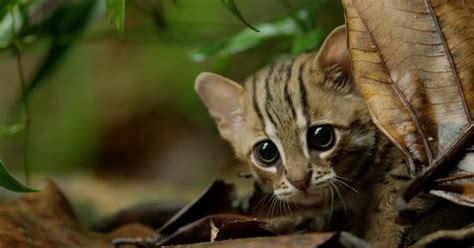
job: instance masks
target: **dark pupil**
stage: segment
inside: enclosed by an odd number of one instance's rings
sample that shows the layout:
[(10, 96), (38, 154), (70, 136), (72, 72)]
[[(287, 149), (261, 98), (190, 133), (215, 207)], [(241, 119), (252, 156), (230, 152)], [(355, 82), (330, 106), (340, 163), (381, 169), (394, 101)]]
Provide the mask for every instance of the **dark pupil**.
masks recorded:
[(309, 144), (312, 148), (317, 149), (329, 149), (333, 144), (334, 139), (332, 127), (325, 125), (323, 126), (316, 126), (311, 128), (308, 133), (308, 140), (310, 144)]
[(270, 140), (266, 140), (261, 142), (257, 144), (256, 149), (257, 157), (260, 161), (261, 162), (267, 165), (273, 163), (277, 160), (278, 156), (278, 150), (274, 143)]

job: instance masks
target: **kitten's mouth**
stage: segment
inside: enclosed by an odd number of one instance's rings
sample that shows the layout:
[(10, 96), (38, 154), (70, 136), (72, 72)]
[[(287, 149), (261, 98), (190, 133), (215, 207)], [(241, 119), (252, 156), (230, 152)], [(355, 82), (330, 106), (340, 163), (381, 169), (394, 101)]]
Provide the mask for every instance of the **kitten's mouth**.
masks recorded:
[(324, 204), (328, 197), (330, 185), (326, 182), (320, 182), (313, 185), (303, 190), (298, 190), (290, 192), (283, 192), (279, 194), (280, 199), (290, 202), (306, 206), (316, 206)]
[(282, 199), (283, 200), (290, 202), (307, 206), (313, 206), (322, 204), (324, 201), (324, 197), (322, 193), (320, 192), (316, 192), (312, 193), (307, 191), (308, 190), (302, 191), (300, 191), (302, 190), (290, 193), (280, 194), (279, 195)]

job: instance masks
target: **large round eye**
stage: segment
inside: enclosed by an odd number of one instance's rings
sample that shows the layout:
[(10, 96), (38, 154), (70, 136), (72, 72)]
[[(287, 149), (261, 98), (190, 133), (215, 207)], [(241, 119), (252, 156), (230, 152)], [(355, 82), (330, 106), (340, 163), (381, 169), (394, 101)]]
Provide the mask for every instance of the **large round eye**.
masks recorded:
[(333, 128), (329, 125), (317, 125), (319, 126), (314, 126), (309, 129), (307, 135), (307, 140), (309, 147), (319, 150), (327, 150), (331, 148), (334, 144), (334, 140), (335, 141)]
[(257, 159), (260, 163), (267, 167), (271, 166), (277, 161), (279, 157), (279, 153), (277, 148), (275, 144), (270, 140), (265, 140), (256, 144), (254, 148), (254, 152)]

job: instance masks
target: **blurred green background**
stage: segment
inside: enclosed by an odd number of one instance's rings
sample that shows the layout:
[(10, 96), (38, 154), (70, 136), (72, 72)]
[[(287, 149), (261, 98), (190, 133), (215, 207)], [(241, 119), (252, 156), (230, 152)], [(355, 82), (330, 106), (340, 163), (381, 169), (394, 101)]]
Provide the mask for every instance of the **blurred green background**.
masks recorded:
[[(242, 80), (253, 71), (279, 57), (289, 56), (318, 47), (327, 33), (343, 22), (343, 10), (338, 0), (235, 0), (236, 5), (247, 22), (259, 29), (259, 34), (246, 26), (224, 4), (229, 1), (211, 0), (125, 0), (123, 29), (106, 0), (14, 0), (1, 2), (0, 45), (0, 124), (4, 129), (22, 122), (24, 110), (21, 106), (22, 91), (16, 50), (20, 52), (26, 86), (34, 84), (28, 95), (31, 125), (29, 132), (22, 131), (0, 136), (0, 157), (18, 180), (24, 182), (24, 157), (26, 153), (34, 185), (48, 177), (59, 183), (73, 203), (99, 209), (99, 214), (106, 214), (142, 201), (190, 199), (216, 177), (251, 188), (251, 180), (236, 178), (237, 172), (247, 170), (234, 159), (230, 147), (220, 138), (213, 122), (194, 92), (193, 85), (195, 77), (202, 71), (213, 71), (238, 81)], [(29, 135), (28, 145), (24, 141), (24, 135)], [(118, 21), (118, 31), (114, 22)]]

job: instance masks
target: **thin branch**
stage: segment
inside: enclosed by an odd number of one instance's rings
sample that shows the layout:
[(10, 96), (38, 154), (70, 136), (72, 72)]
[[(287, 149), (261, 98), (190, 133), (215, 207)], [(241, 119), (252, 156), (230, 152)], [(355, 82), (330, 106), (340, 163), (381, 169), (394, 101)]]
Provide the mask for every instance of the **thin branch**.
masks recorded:
[(28, 157), (29, 153), (28, 150), (30, 142), (30, 134), (31, 116), (30, 111), (29, 100), (26, 96), (26, 82), (25, 80), (23, 66), (21, 53), (19, 45), (16, 42), (14, 45), (14, 49), (16, 57), (19, 77), (23, 97), (22, 98), (22, 102), (24, 110), (24, 115), (23, 120), (25, 125), (23, 137), (23, 141), (24, 157), (23, 155), (25, 174), (25, 180), (27, 185), (31, 184), (30, 183), (30, 178), (29, 161)]
[(23, 139), (23, 149), (24, 151), (23, 158), (25, 173), (25, 179), (26, 185), (30, 185), (30, 176), (29, 163), (28, 154), (29, 156), (28, 150), (30, 142), (30, 112), (29, 101), (26, 95), (26, 81), (24, 75), (23, 65), (22, 61), (20, 41), (17, 39), (16, 32), (15, 15), (13, 11), (11, 11), (13, 19), (12, 26), (13, 40), (12, 47), (16, 57), (19, 79), (21, 87), (22, 93), (22, 104), (24, 109), (24, 113), (23, 120), (25, 126), (24, 130)]

